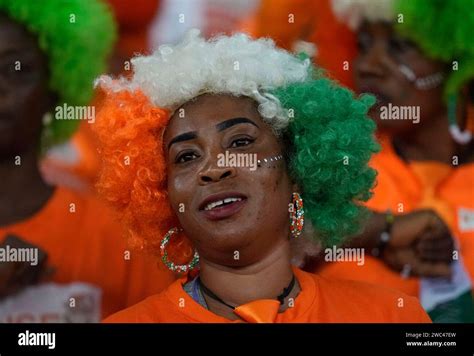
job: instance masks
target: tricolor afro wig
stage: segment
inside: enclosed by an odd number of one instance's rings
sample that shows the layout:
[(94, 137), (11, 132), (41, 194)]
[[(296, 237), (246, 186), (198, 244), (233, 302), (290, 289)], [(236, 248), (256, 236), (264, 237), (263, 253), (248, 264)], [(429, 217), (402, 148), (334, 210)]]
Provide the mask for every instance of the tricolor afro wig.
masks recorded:
[[(217, 37), (208, 41), (204, 40), (197, 31), (191, 31), (182, 42), (174, 46), (161, 46), (153, 55), (133, 58), (134, 76), (129, 80), (103, 77), (97, 82), (106, 93), (103, 103), (94, 126), (100, 140), (103, 165), (98, 184), (99, 191), (119, 212), (128, 229), (133, 245), (157, 251), (160, 241), (169, 229), (178, 225), (178, 220), (169, 203), (167, 193), (166, 163), (162, 143), (162, 134), (167, 125), (171, 113), (184, 103), (204, 93), (223, 93), (254, 98), (264, 121), (273, 128), (275, 135), (285, 137), (288, 142), (287, 158), (292, 178), (299, 184), (305, 204), (305, 216), (311, 223), (316, 233), (314, 237), (326, 245), (341, 244), (345, 238), (358, 232), (366, 212), (360, 203), (368, 199), (376, 174), (367, 164), (371, 156), (378, 148), (373, 136), (375, 125), (366, 115), (374, 101), (373, 97), (367, 95), (357, 98), (348, 90), (323, 77), (310, 64), (308, 59), (300, 59), (279, 48), (269, 39), (252, 40), (244, 34)], [(188, 248), (187, 257), (193, 252)]]
[[(0, 0), (0, 11), (6, 14), (10, 18), (24, 25), (29, 31), (37, 36), (39, 46), (48, 57), (50, 76), (49, 85), (51, 90), (57, 94), (59, 99), (58, 105), (65, 103), (71, 106), (80, 105), (86, 105), (91, 99), (93, 92), (93, 81), (99, 74), (104, 72), (106, 65), (106, 59), (112, 48), (115, 39), (116, 29), (112, 13), (107, 5), (100, 0)], [(50, 145), (67, 139), (75, 130), (79, 120), (53, 120), (51, 125), (50, 136), (45, 144)]]

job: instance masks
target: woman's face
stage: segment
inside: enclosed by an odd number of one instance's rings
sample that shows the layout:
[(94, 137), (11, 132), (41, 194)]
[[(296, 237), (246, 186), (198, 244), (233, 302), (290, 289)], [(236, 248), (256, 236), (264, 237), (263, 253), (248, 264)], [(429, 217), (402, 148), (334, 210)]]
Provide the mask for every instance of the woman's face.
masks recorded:
[[(268, 158), (280, 155), (285, 150), (283, 146), (260, 116), (255, 102), (251, 98), (205, 94), (182, 106), (171, 118), (164, 136), (164, 147), (167, 160), (168, 191), (171, 204), (186, 235), (190, 238), (202, 257), (213, 262), (230, 266), (244, 266), (258, 261), (277, 244), (287, 242), (289, 233), (289, 215), (288, 208), (293, 190), (284, 159), (255, 169), (256, 159)], [(231, 161), (224, 161), (226, 151), (228, 158), (240, 156), (239, 167), (234, 167)]]
[[(361, 93), (372, 93), (378, 98), (377, 104), (372, 108), (370, 113), (373, 119), (377, 121), (379, 128), (394, 133), (406, 133), (421, 127), (434, 116), (445, 110), (442, 101), (442, 85), (430, 90), (419, 90), (403, 75), (399, 68), (400, 65), (406, 65), (413, 71), (418, 78), (445, 71), (446, 67), (442, 63), (429, 59), (418, 49), (414, 43), (399, 36), (393, 29), (391, 25), (384, 23), (364, 23), (358, 33), (358, 42), (359, 54), (355, 63), (355, 79), (357, 91)], [(414, 124), (417, 120), (381, 120), (380, 115), (382, 107), (388, 107), (389, 102), (396, 107), (411, 106), (420, 108), (420, 119), (419, 124)]]
[(37, 39), (32, 35), (21, 25), (0, 14), (0, 142), (0, 156), (5, 157), (11, 157), (11, 154), (18, 154), (38, 143), (42, 126), (42, 115), (51, 108), (54, 102), (54, 97), (48, 88), (48, 70), (47, 59), (38, 47)]

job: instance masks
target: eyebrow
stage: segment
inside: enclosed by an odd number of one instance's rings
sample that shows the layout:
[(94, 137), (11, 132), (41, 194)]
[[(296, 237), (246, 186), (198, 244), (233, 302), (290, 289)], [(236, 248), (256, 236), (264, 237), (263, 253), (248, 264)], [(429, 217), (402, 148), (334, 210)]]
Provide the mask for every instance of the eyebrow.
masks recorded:
[[(242, 124), (244, 123), (253, 125), (259, 128), (259, 126), (251, 120), (247, 118), (240, 117), (234, 118), (226, 120), (216, 125), (217, 130), (220, 132), (238, 124)], [(175, 137), (170, 141), (168, 145), (168, 150), (172, 144), (197, 138), (197, 131), (191, 131), (179, 135)]]
[(239, 117), (235, 118), (229, 119), (220, 123), (216, 125), (216, 127), (218, 131), (222, 131), (231, 127), (238, 124), (247, 123), (255, 126), (258, 128), (259, 126), (251, 120), (247, 118), (242, 117)]
[(190, 132), (187, 132), (179, 135), (175, 137), (170, 141), (168, 145), (168, 149), (170, 148), (172, 144), (180, 142), (194, 139), (197, 137), (197, 133), (194, 131)]

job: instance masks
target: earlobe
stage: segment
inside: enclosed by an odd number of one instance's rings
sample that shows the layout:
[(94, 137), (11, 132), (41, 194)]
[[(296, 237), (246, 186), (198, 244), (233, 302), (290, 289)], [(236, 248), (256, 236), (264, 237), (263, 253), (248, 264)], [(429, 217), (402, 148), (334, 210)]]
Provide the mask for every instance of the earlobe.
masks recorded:
[(292, 186), (292, 192), (296, 192), (301, 193), (301, 191), (298, 184), (297, 183), (293, 183)]

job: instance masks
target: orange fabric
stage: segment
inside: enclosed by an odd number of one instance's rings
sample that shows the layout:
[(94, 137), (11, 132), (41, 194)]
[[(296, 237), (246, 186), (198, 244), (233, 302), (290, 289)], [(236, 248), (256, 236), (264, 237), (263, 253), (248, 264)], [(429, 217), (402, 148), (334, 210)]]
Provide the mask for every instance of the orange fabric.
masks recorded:
[[(390, 209), (395, 213), (405, 213), (422, 208), (432, 208), (448, 223), (460, 243), (460, 250), (470, 278), (474, 281), (474, 230), (472, 222), (472, 217), (474, 213), (474, 164), (468, 164), (454, 168), (444, 164), (433, 162), (415, 162), (405, 163), (396, 155), (387, 139), (383, 138), (382, 143), (382, 151), (372, 159), (371, 166), (378, 171), (377, 182), (373, 197), (367, 204), (370, 209), (382, 212)], [(342, 262), (327, 264), (318, 272), (328, 277), (349, 279), (364, 281), (397, 289), (414, 296), (419, 296), (419, 278), (412, 277), (407, 279), (402, 278), (398, 273), (393, 271), (379, 260), (366, 255), (364, 266), (359, 266), (354, 262)], [(461, 211), (467, 211), (471, 217), (471, 227), (462, 228)]]
[[(256, 14), (242, 23), (241, 30), (255, 37), (271, 37), (281, 47), (291, 51), (295, 41), (302, 40), (316, 44), (317, 54), (314, 59), (317, 65), (325, 69), (330, 77), (353, 89), (352, 62), (356, 55), (357, 51), (355, 34), (344, 24), (338, 21), (335, 17), (329, 0), (263, 0)], [(345, 61), (349, 64), (346, 68)]]
[(102, 291), (102, 317), (122, 309), (166, 288), (175, 279), (170, 272), (158, 269), (156, 261), (137, 252), (128, 252), (122, 230), (111, 217), (103, 205), (92, 197), (84, 196), (64, 188), (58, 187), (44, 208), (29, 219), (7, 226), (0, 226), (0, 242), (9, 234), (13, 234), (45, 250), (48, 255), (48, 265), (56, 269), (51, 280), (56, 283), (65, 284), (72, 282), (85, 282), (99, 287)]
[(258, 36), (270, 36), (275, 39), (276, 43), (282, 47), (291, 50), (294, 42), (297, 40), (307, 40), (309, 36), (312, 32), (314, 27), (314, 14), (316, 13), (318, 5), (313, 0), (263, 0), (257, 14), (258, 20)]
[(341, 84), (350, 88), (354, 88), (353, 69), (352, 71), (353, 62), (357, 54), (357, 46), (355, 33), (349, 29), (346, 25), (336, 19), (329, 0), (319, 1), (314, 16), (314, 28), (309, 40), (317, 45), (318, 53), (316, 59), (316, 64), (326, 70), (330, 77), (340, 82)]
[[(295, 275), (300, 285), (301, 291), (294, 301), (294, 305), (276, 316), (275, 323), (296, 323), (319, 322), (323, 323), (366, 322), (397, 322), (401, 323), (416, 322), (430, 322), (429, 318), (423, 310), (416, 299), (395, 291), (362, 283), (350, 281), (337, 281), (328, 279), (294, 268)], [(182, 286), (186, 279), (181, 279), (172, 284), (168, 289), (160, 294), (153, 296), (134, 306), (111, 316), (104, 321), (110, 323), (138, 322), (151, 323), (161, 322), (176, 323), (220, 323), (241, 322), (240, 320), (232, 321), (212, 313), (193, 300), (184, 290)]]
[(235, 308), (234, 313), (244, 320), (250, 323), (271, 323), (275, 321), (277, 316), (280, 305), (279, 301), (268, 299), (263, 300), (258, 300), (239, 306)]
[(128, 31), (140, 30), (147, 26), (155, 17), (161, 5), (161, 0), (106, 0), (111, 6), (121, 30), (125, 29)]
[(453, 208), (436, 194), (436, 189), (452, 172), (452, 167), (435, 162), (414, 162), (409, 165), (423, 187), (422, 196), (418, 204), (418, 208), (431, 208), (437, 212), (449, 226), (453, 226), (454, 218), (454, 213)]

